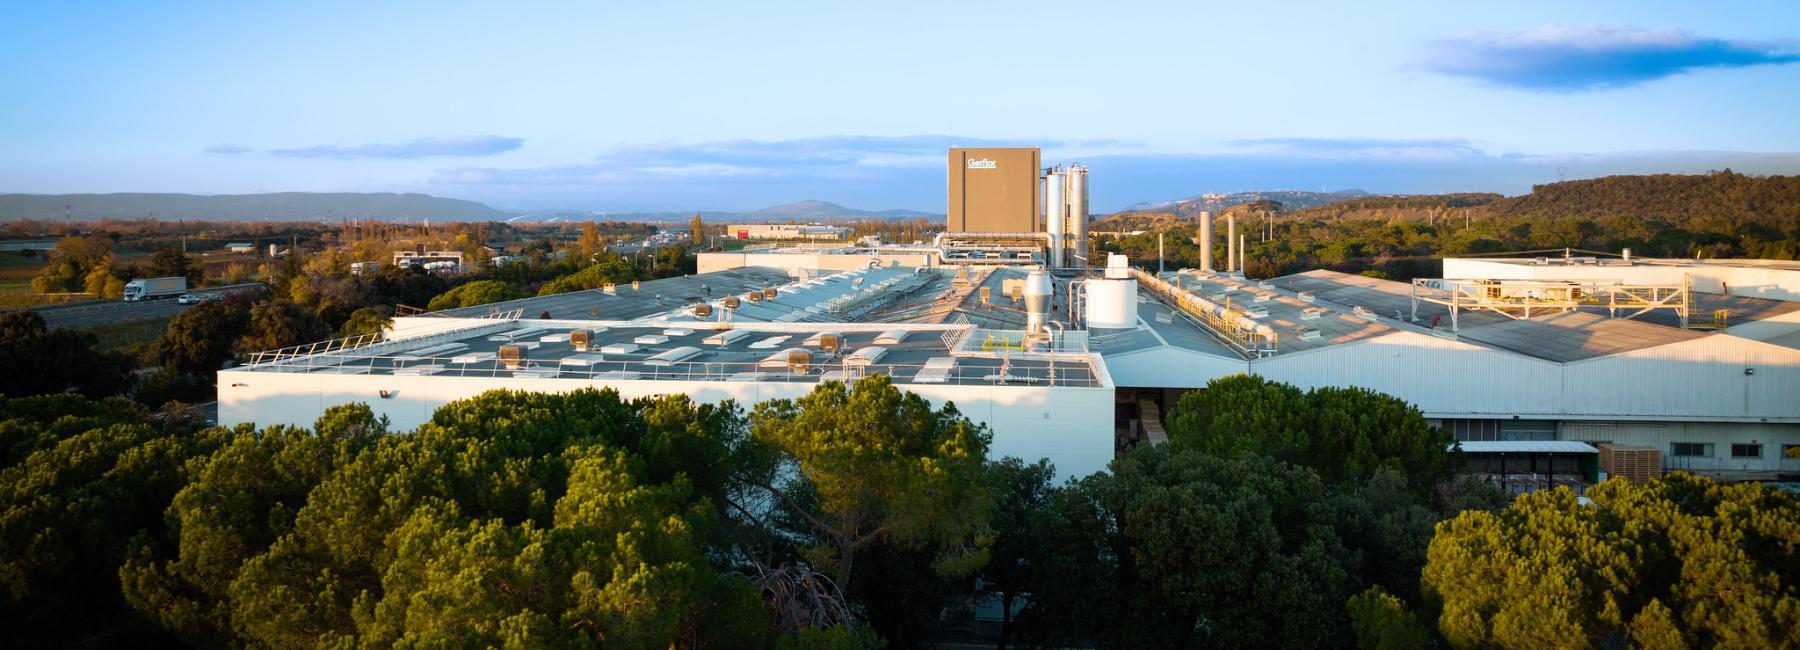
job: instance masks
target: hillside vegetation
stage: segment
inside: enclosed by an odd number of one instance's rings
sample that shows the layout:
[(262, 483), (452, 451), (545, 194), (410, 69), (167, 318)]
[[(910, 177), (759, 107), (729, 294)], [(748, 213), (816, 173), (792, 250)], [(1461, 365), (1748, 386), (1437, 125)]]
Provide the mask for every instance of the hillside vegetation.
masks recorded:
[[(1754, 258), (1788, 260), (1800, 258), (1800, 176), (1753, 177), (1726, 171), (1703, 175), (1618, 176), (1535, 186), (1532, 194), (1516, 197), (1481, 194), (1363, 198), (1291, 212), (1273, 201), (1234, 207), (1254, 218), (1240, 218), (1240, 232), (1248, 231), (1248, 273), (1253, 277), (1274, 277), (1316, 268), (1373, 273), (1401, 279), (1439, 274), (1436, 257), (1571, 248), (1611, 252), (1629, 248), (1644, 256), (1690, 258)], [(1164, 235), (1164, 257), (1170, 269), (1199, 264), (1193, 215), (1129, 213), (1101, 221), (1130, 227), (1095, 226), (1094, 230), (1149, 231), (1132, 237), (1102, 239), (1100, 251), (1122, 252), (1145, 264), (1155, 265), (1158, 232)], [(1220, 224), (1213, 254), (1222, 268), (1226, 244)], [(1261, 210), (1274, 212), (1274, 220), (1265, 239)]]

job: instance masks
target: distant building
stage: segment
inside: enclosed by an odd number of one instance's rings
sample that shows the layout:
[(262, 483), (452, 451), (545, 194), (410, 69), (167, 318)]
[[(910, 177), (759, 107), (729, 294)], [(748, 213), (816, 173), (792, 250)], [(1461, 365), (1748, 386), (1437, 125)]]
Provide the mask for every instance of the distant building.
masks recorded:
[(228, 243), (225, 248), (229, 253), (240, 254), (248, 254), (254, 252), (255, 247), (253, 243), (244, 242)]
[(362, 262), (355, 262), (350, 265), (350, 270), (353, 275), (359, 275), (372, 274), (379, 271), (380, 263), (372, 261), (366, 261)]
[(450, 250), (448, 251), (412, 251), (398, 252), (394, 254), (394, 264), (399, 267), (416, 266), (421, 266), (429, 270), (455, 272), (466, 270), (465, 254), (461, 251)]
[(747, 240), (841, 240), (848, 234), (848, 228), (813, 224), (747, 224), (728, 226), (727, 231), (733, 238)]

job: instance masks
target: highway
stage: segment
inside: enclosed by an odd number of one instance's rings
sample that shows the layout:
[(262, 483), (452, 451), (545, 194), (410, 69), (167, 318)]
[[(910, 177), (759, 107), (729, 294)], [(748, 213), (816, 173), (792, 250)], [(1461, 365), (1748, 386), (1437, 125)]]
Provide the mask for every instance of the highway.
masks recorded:
[[(131, 302), (120, 300), (93, 301), (64, 305), (48, 305), (31, 308), (43, 318), (50, 329), (65, 327), (74, 328), (88, 328), (124, 322), (170, 318), (190, 305), (181, 305), (175, 297), (161, 299)], [(247, 283), (194, 289), (189, 293), (210, 293), (227, 294), (261, 288), (262, 283)]]

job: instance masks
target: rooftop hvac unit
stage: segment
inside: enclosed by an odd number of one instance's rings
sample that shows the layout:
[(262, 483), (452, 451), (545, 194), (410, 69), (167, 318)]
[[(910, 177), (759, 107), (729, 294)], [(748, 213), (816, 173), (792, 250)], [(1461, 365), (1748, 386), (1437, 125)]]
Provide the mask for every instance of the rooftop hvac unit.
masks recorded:
[(1254, 319), (1260, 319), (1265, 318), (1269, 315), (1268, 308), (1261, 306), (1252, 306), (1245, 309), (1245, 312), (1248, 317)]
[(638, 291), (640, 288), (640, 282), (636, 280), (631, 282), (631, 287), (633, 291)]
[(723, 299), (723, 307), (729, 309), (736, 309), (740, 307), (741, 303), (740, 297), (730, 296)]
[(772, 300), (779, 295), (779, 290), (775, 287), (767, 287), (762, 290), (762, 297), (766, 300)]
[(770, 369), (787, 369), (793, 372), (805, 372), (811, 364), (811, 352), (801, 348), (788, 348), (769, 355), (759, 362), (759, 368)]
[(991, 288), (987, 286), (982, 286), (979, 291), (980, 300), (982, 304), (990, 304), (991, 292)]
[(609, 283), (604, 283), (602, 286), (603, 293), (608, 294), (616, 294), (616, 287), (615, 283)]
[(695, 317), (702, 318), (710, 317), (713, 312), (713, 308), (711, 304), (707, 303), (700, 303), (692, 306), (692, 312)]
[(817, 335), (817, 345), (821, 350), (829, 352), (837, 352), (841, 350), (845, 342), (843, 335), (839, 332), (822, 332)]
[(498, 357), (500, 362), (508, 369), (519, 369), (525, 367), (528, 360), (524, 346), (518, 345), (503, 345), (498, 350)]
[(1301, 320), (1315, 320), (1320, 318), (1328, 311), (1324, 308), (1308, 308), (1304, 310), (1301, 316)]
[(758, 302), (762, 300), (762, 293), (759, 291), (752, 291), (744, 296), (745, 299), (752, 302)]
[(1002, 281), (1002, 292), (1007, 296), (1015, 300), (1019, 300), (1023, 293), (1025, 282), (1023, 278), (1007, 278)]
[(1303, 301), (1310, 303), (1315, 301), (1316, 297), (1314, 293), (1306, 291), (1298, 292), (1298, 297)]
[(584, 329), (577, 329), (569, 332), (569, 341), (574, 350), (584, 352), (588, 350), (593, 340), (593, 331)]
[(1260, 292), (1255, 294), (1254, 293), (1253, 302), (1267, 302), (1273, 298), (1273, 294), (1269, 293)]
[(1299, 338), (1302, 340), (1319, 340), (1322, 336), (1321, 331), (1316, 328), (1302, 328)]

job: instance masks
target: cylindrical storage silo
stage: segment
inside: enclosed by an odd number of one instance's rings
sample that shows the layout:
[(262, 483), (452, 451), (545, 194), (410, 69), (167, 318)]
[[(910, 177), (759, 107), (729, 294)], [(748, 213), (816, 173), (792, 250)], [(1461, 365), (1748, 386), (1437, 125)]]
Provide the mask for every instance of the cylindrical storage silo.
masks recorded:
[(1136, 279), (1093, 278), (1084, 281), (1086, 322), (1089, 329), (1099, 328), (1126, 329), (1137, 327), (1137, 283)]
[(1089, 260), (1087, 168), (1075, 164), (1068, 169), (1067, 178), (1069, 236), (1073, 241), (1071, 248), (1076, 259), (1072, 265), (1084, 268), (1091, 265)]
[(1042, 334), (1047, 326), (1049, 308), (1053, 289), (1048, 274), (1039, 268), (1029, 272), (1022, 290), (1022, 298), (1025, 304), (1027, 315), (1027, 333), (1032, 334)]
[(1064, 257), (1066, 214), (1066, 207), (1064, 191), (1064, 174), (1059, 170), (1053, 169), (1046, 173), (1043, 180), (1044, 198), (1044, 213), (1045, 229), (1049, 236), (1049, 252), (1047, 263), (1052, 270), (1065, 267)]

